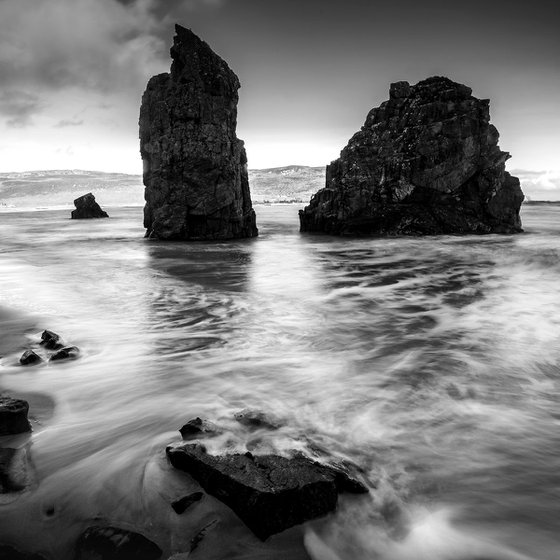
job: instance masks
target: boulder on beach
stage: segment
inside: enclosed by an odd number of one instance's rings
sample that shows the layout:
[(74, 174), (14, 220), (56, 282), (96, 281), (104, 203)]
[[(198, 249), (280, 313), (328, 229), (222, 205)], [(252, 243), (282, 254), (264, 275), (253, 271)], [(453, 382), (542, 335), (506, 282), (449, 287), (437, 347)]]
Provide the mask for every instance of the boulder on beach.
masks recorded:
[(140, 149), (144, 167), (145, 200), (144, 221), (147, 237), (163, 239), (206, 240), (255, 237), (258, 233), (249, 190), (246, 152), (242, 141), (237, 138), (236, 133), (239, 80), (224, 60), (190, 30), (176, 25), (176, 33), (171, 51), (172, 64), (170, 73), (160, 74), (151, 78), (143, 95), (140, 113)]
[(290, 458), (274, 455), (254, 456), (250, 453), (215, 456), (209, 454), (202, 445), (196, 443), (167, 448), (167, 456), (174, 467), (188, 473), (201, 485), (204, 490), (229, 506), (257, 537), (263, 540), (290, 527), (335, 511), (339, 492), (368, 493), (366, 487), (343, 472), (315, 462), (301, 455)]
[(126, 559), (143, 560), (158, 560), (162, 554), (162, 550), (154, 543), (142, 535), (131, 531), (110, 526), (91, 526), (83, 532), (76, 543), (74, 560), (122, 560)]
[(101, 209), (94, 196), (91, 192), (81, 196), (74, 200), (74, 204), (76, 209), (71, 212), (71, 219), (84, 219), (107, 218), (109, 217), (107, 213)]
[(499, 131), (490, 123), (489, 100), (474, 97), (470, 88), (444, 77), (432, 77), (413, 85), (403, 81), (390, 85), (390, 99), (370, 111), (362, 128), (350, 140), (337, 159), (327, 166), (325, 187), (315, 194), (306, 208), (300, 211), (300, 231), (319, 232), (340, 235), (369, 234), (393, 235), (514, 233), (521, 232), (520, 207), (524, 197), (518, 179), (505, 171), (505, 162), (510, 156), (498, 147)]
[(28, 420), (28, 414), (29, 406), (28, 402), (22, 399), (18, 399), (3, 395), (0, 395), (0, 436), (16, 434), (27, 432), (32, 430)]

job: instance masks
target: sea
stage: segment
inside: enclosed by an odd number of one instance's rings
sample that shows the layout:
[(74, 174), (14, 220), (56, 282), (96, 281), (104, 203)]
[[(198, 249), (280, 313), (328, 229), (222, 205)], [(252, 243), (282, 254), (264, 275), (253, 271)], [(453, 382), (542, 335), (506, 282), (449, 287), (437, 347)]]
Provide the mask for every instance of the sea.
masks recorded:
[[(0, 446), (24, 449), (25, 490), (0, 494), (0, 542), (54, 560), (72, 560), (77, 538), (88, 526), (106, 524), (139, 532), (161, 547), (164, 560), (175, 554), (195, 560), (557, 560), (560, 556), (560, 206), (535, 204), (522, 207), (523, 235), (341, 238), (299, 232), (298, 205), (257, 205), (259, 238), (224, 242), (164, 242), (144, 238), (141, 207), (108, 208), (109, 220), (69, 220), (69, 210), (1, 211), (0, 220), (0, 392), (28, 400), (32, 434), (0, 438)], [(349, 465), (371, 490), (366, 496), (341, 495), (337, 512), (261, 541), (221, 502), (209, 495), (179, 516), (170, 505), (175, 499), (201, 488), (187, 475), (172, 468), (164, 449), (181, 441), (180, 426), (198, 416), (218, 425), (222, 434), (205, 442), (210, 453), (303, 454), (323, 463)], [(50, 329), (81, 350), (80, 359), (22, 367), (18, 359), (27, 347), (45, 352), (38, 344), (42, 330)], [(259, 411), (280, 427), (249, 429), (235, 420), (236, 412)]]

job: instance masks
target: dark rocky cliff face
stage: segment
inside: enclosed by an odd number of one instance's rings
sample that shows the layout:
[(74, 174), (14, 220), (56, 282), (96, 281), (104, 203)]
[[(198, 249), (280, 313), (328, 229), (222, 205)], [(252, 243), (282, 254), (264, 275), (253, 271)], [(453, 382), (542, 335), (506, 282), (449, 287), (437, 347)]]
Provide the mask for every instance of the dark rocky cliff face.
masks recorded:
[(177, 25), (171, 55), (173, 61), (170, 74), (160, 74), (150, 79), (142, 99), (140, 114), (140, 145), (144, 166), (145, 201), (144, 224), (147, 230), (146, 236), (164, 239), (222, 239), (252, 237), (258, 235), (249, 190), (246, 155), (243, 142), (236, 137), (236, 129), (239, 80), (224, 61), (211, 50), (209, 46), (189, 30)]
[(300, 230), (324, 232), (332, 234), (378, 234), (399, 235), (469, 233), (513, 233), (522, 231), (519, 211), (523, 198), (518, 179), (505, 172), (505, 162), (510, 156), (498, 148), (498, 131), (489, 121), (489, 101), (472, 97), (470, 88), (443, 77), (431, 77), (411, 87), (406, 81), (391, 84), (389, 100), (370, 111), (362, 129), (353, 136), (339, 158), (327, 166), (326, 186), (313, 196), (309, 205), (300, 212)]

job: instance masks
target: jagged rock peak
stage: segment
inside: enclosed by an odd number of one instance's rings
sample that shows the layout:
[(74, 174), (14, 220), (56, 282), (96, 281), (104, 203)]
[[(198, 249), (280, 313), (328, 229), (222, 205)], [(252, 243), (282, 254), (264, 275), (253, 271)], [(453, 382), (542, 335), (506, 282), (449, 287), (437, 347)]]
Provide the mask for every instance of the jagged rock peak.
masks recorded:
[(176, 35), (170, 51), (172, 61), (170, 73), (155, 76), (149, 81), (142, 99), (140, 114), (140, 149), (144, 164), (145, 199), (144, 222), (148, 236), (163, 239), (226, 239), (257, 236), (257, 228), (249, 190), (246, 153), (243, 142), (236, 137), (238, 90), (240, 86), (237, 76), (219, 56), (189, 29), (176, 25)]
[(335, 234), (412, 234), (522, 232), (519, 211), (523, 198), (518, 179), (505, 172), (505, 161), (511, 156), (498, 148), (499, 131), (490, 123), (489, 100), (473, 98), (471, 88), (436, 75), (412, 85), (405, 81), (391, 83), (388, 100), (370, 111), (362, 128), (352, 137), (339, 158), (327, 166), (326, 186), (313, 196), (309, 205), (300, 212), (301, 231), (320, 231)]

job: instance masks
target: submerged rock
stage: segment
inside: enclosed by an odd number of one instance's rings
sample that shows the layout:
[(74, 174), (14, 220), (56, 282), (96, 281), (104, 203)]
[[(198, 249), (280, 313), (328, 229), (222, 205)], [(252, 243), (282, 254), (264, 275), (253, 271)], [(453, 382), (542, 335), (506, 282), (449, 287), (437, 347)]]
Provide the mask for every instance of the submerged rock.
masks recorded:
[(352, 481), (345, 473), (316, 463), (302, 456), (290, 458), (274, 455), (254, 456), (250, 453), (215, 456), (208, 454), (201, 444), (184, 444), (177, 447), (167, 447), (167, 454), (173, 467), (186, 471), (209, 493), (228, 505), (253, 532), (256, 536), (263, 540), (290, 527), (324, 515), (336, 509), (339, 492), (367, 493), (367, 488), (357, 481)]
[(43, 362), (43, 359), (39, 355), (32, 350), (26, 350), (21, 356), (19, 361), (21, 365), (32, 365)]
[(74, 560), (122, 560), (126, 559), (143, 560), (158, 560), (163, 553), (160, 548), (141, 534), (109, 526), (91, 526), (79, 538), (76, 545)]
[(109, 217), (107, 213), (101, 209), (94, 196), (92, 193), (88, 193), (74, 200), (74, 204), (76, 209), (71, 212), (71, 219), (84, 219), (105, 218)]
[(7, 396), (0, 396), (0, 436), (7, 435), (17, 434), (30, 431), (31, 427), (28, 420), (28, 415), (29, 405), (26, 400), (12, 398)]
[(250, 409), (245, 409), (234, 414), (234, 417), (237, 422), (252, 430), (261, 429), (276, 430), (281, 426), (280, 422), (271, 416), (266, 414), (262, 411)]
[(16, 449), (10, 448), (0, 448), (0, 493), (4, 493), (19, 492), (27, 487), (29, 480), (27, 453), (25, 448)]
[(201, 419), (199, 416), (190, 420), (180, 428), (181, 437), (186, 440), (202, 436), (209, 437), (220, 434), (219, 428), (212, 423), (205, 419)]
[(140, 149), (144, 165), (145, 200), (144, 225), (147, 229), (146, 236), (163, 239), (224, 239), (253, 237), (257, 235), (256, 221), (250, 197), (246, 155), (243, 142), (237, 138), (236, 133), (239, 80), (224, 61), (211, 50), (209, 46), (188, 29), (176, 25), (176, 35), (170, 52), (173, 60), (170, 73), (151, 77), (143, 96), (140, 114)]
[(201, 492), (195, 492), (172, 502), (172, 507), (175, 512), (180, 515), (193, 504), (201, 500), (205, 495)]
[(301, 231), (314, 231), (335, 234), (390, 234), (514, 233), (522, 231), (519, 211), (523, 198), (518, 179), (505, 172), (505, 161), (511, 156), (498, 148), (498, 131), (489, 121), (489, 101), (472, 97), (470, 88), (443, 77), (431, 77), (412, 86), (406, 82), (391, 84), (390, 99), (370, 111), (362, 129), (352, 137), (338, 159), (327, 166), (326, 187), (315, 194), (306, 208), (300, 212)]

